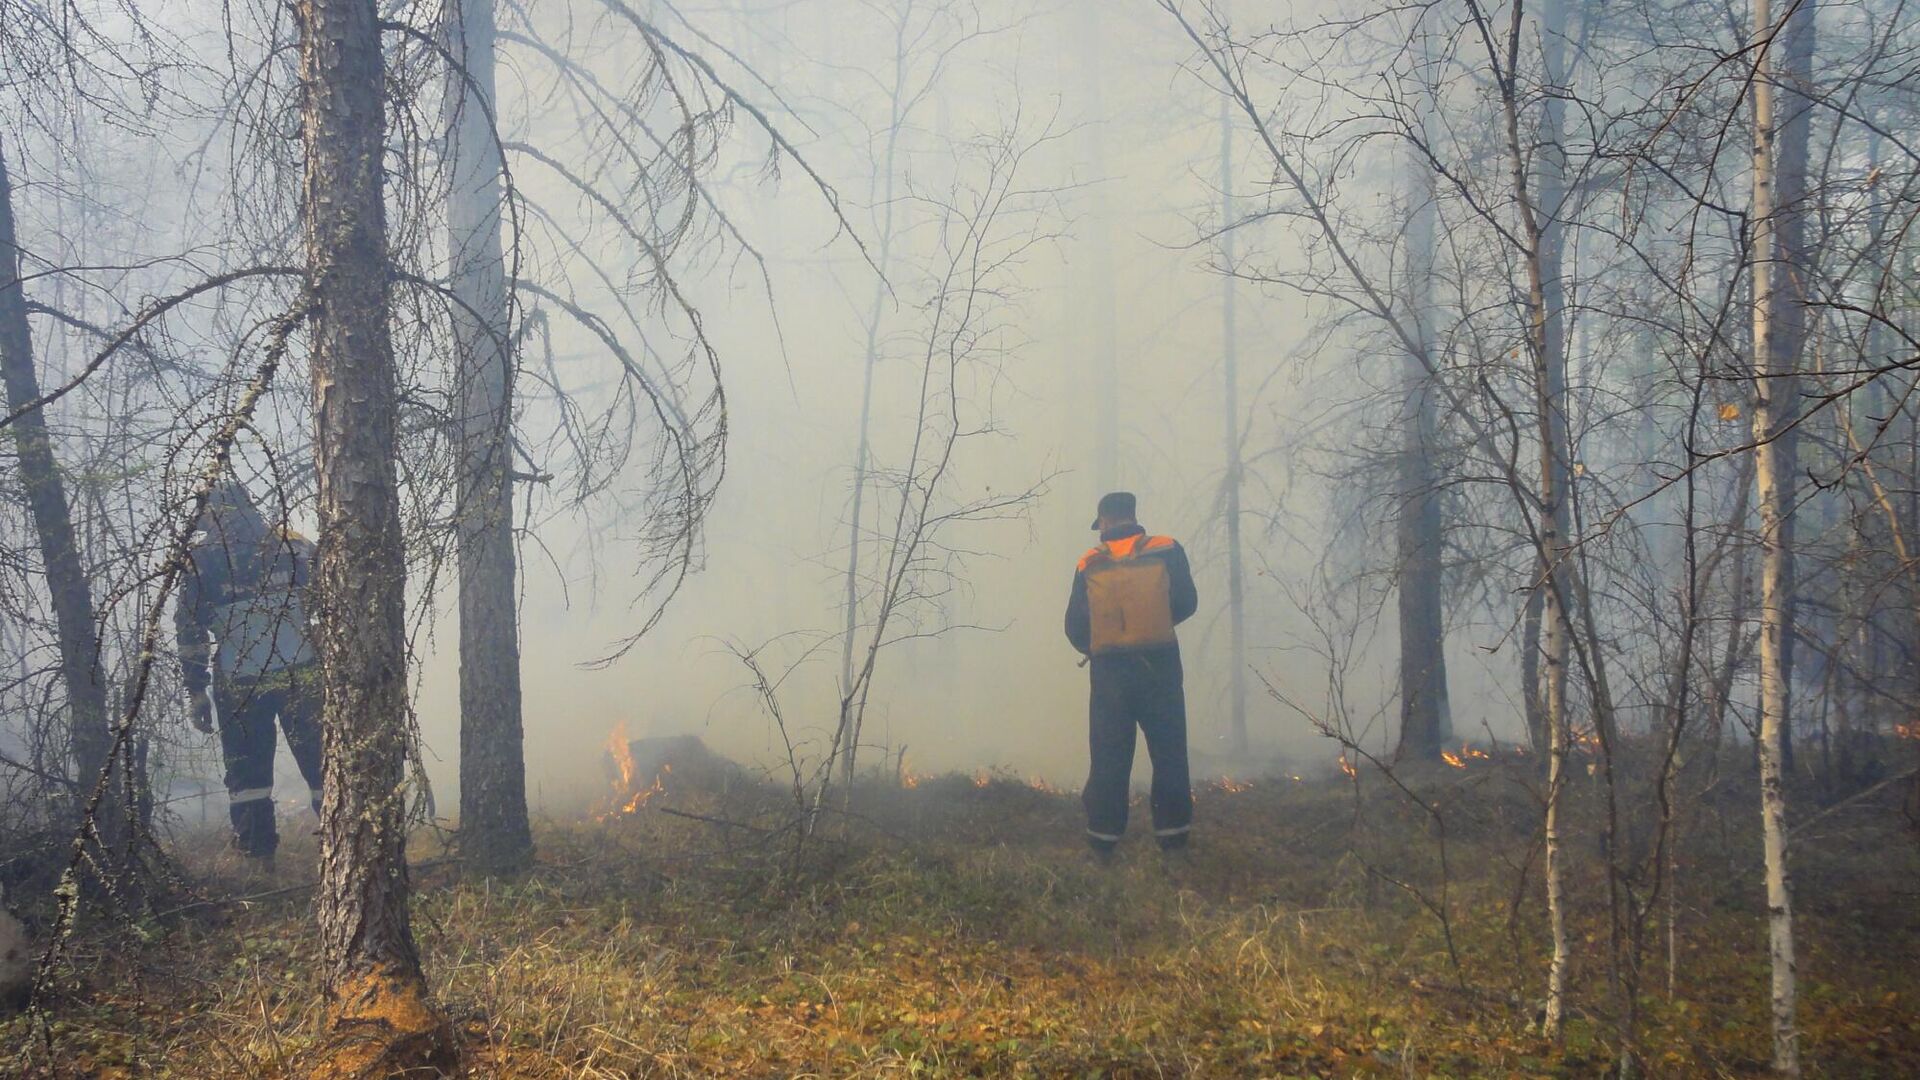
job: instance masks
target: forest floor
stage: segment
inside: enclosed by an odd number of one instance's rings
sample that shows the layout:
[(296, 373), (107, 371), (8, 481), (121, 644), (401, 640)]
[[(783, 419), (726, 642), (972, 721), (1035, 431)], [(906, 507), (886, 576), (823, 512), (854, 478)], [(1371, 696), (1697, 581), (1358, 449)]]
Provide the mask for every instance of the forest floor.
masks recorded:
[[(539, 867), (513, 883), (464, 882), (426, 834), (415, 844), (415, 928), (431, 980), (463, 1040), (473, 1076), (521, 1078), (772, 1076), (1598, 1076), (1614, 1062), (1619, 994), (1610, 989), (1612, 941), (1595, 784), (1582, 777), (1570, 839), (1572, 910), (1571, 1015), (1560, 1047), (1534, 1030), (1547, 959), (1533, 779), (1513, 763), (1475, 760), (1408, 780), (1445, 826), (1375, 775), (1357, 793), (1342, 778), (1201, 784), (1191, 857), (1168, 862), (1141, 832), (1142, 805), (1116, 866), (1098, 867), (1083, 851), (1077, 798), (1009, 775), (947, 776), (866, 788), (796, 863), (777, 791), (666, 792), (632, 813), (538, 824)], [(239, 896), (128, 930), (93, 926), (80, 934), (74, 972), (52, 1003), (57, 1076), (273, 1077), (299, 1075), (322, 1018), (308, 893), (313, 838), (300, 835), (282, 847), (278, 881), (247, 880), (210, 837), (180, 856), (210, 898)], [(1812, 1076), (1920, 1076), (1920, 848), (1893, 787), (1813, 820), (1795, 844), (1804, 1054)], [(1680, 858), (1674, 970), (1669, 973), (1666, 900), (1656, 899), (1641, 932), (1639, 1058), (1654, 1076), (1759, 1076), (1766, 1066), (1768, 965), (1751, 782), (1720, 780), (1692, 802)], [(28, 1026), (0, 1020), (0, 1049), (20, 1045)]]

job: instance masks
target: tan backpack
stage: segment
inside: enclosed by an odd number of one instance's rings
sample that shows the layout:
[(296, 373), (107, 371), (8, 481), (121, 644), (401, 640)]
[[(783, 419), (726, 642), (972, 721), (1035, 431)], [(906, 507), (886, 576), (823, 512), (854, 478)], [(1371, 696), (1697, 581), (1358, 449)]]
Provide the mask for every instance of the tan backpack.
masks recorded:
[(1096, 655), (1112, 652), (1142, 650), (1171, 644), (1176, 640), (1172, 615), (1170, 575), (1165, 560), (1158, 556), (1174, 544), (1169, 538), (1138, 536), (1124, 553), (1117, 553), (1109, 543), (1090, 552), (1082, 567), (1087, 593), (1090, 630), (1090, 651)]

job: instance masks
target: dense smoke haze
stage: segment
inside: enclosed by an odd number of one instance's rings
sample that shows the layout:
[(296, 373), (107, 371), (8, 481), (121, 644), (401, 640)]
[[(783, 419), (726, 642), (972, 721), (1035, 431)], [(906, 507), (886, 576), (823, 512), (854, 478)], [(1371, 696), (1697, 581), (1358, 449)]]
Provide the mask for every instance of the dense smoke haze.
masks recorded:
[[(1904, 0), (1446, 0), (1425, 5), (1133, 0), (0, 0), (0, 1041), (25, 1076), (91, 1068), (289, 1076), (1073, 1075), (1575, 1075), (1892, 1075), (1920, 1070), (1910, 971), (1920, 794), (1920, 148), (1920, 20)], [(233, 952), (251, 983), (174, 980), (200, 957)]]

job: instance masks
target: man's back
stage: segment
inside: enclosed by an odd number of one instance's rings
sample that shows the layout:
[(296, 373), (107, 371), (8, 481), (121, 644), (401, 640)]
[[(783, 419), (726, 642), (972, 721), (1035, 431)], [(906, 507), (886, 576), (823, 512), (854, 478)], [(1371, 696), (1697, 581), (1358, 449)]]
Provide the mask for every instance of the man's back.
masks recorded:
[(1066, 635), (1077, 651), (1090, 657), (1177, 647), (1174, 627), (1191, 616), (1197, 608), (1197, 595), (1185, 550), (1170, 537), (1150, 535), (1136, 523), (1103, 532), (1102, 542), (1079, 560), (1066, 614)]
[(1193, 818), (1187, 753), (1183, 666), (1174, 627), (1196, 612), (1198, 599), (1186, 553), (1172, 538), (1151, 535), (1135, 521), (1133, 495), (1112, 492), (1101, 500), (1096, 522), (1102, 542), (1078, 561), (1065, 617), (1066, 637), (1090, 662), (1089, 736), (1090, 770), (1082, 798), (1087, 814), (1087, 837), (1095, 857), (1109, 861), (1126, 828), (1131, 768), (1138, 737), (1144, 734), (1153, 764), (1151, 804), (1156, 841), (1167, 850), (1185, 845)]
[(182, 646), (204, 641), (209, 632), (218, 644), (217, 661), (221, 673), (245, 678), (310, 662), (314, 657), (307, 642), (305, 611), (302, 600), (313, 553), (312, 543), (293, 531), (252, 528), (225, 515), (215, 518), (189, 553), (194, 566), (183, 587), (177, 618)]

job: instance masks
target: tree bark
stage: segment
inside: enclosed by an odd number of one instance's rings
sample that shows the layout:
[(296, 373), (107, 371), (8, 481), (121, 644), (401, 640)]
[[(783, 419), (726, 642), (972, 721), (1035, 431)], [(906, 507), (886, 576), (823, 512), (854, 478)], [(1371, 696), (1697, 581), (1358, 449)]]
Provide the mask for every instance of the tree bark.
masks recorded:
[(1796, 984), (1783, 783), (1784, 738), (1790, 704), (1788, 677), (1793, 559), (1788, 531), (1793, 477), (1791, 458), (1778, 438), (1782, 421), (1791, 419), (1792, 380), (1776, 377), (1784, 373), (1775, 315), (1782, 293), (1775, 285), (1776, 233), (1774, 70), (1774, 19), (1769, 0), (1753, 0), (1752, 22), (1757, 44), (1752, 93), (1753, 120), (1752, 179), (1752, 348), (1756, 395), (1753, 416), (1762, 572), (1761, 592), (1759, 769), (1769, 932), (1774, 1069), (1785, 1076), (1799, 1075), (1795, 1014)]
[(1400, 652), (1401, 728), (1398, 755), (1418, 760), (1438, 760), (1451, 731), (1442, 600), (1443, 529), (1433, 457), (1438, 423), (1430, 382), (1436, 366), (1431, 357), (1431, 299), (1436, 209), (1431, 176), (1420, 159), (1410, 153), (1406, 162), (1409, 200), (1405, 255), (1408, 322), (1415, 332), (1417, 350), (1405, 350), (1401, 366), (1401, 442), (1396, 462), (1398, 506), (1397, 535), (1397, 594)]
[(303, 213), (312, 318), (311, 366), (319, 542), (313, 581), (316, 642), (323, 672), (321, 878), (316, 900), (325, 993), (336, 1043), (322, 1074), (358, 1075), (451, 1064), (451, 1039), (428, 994), (409, 924), (405, 784), (409, 731), (404, 628), (405, 568), (396, 476), (396, 372), (388, 319), (391, 274), (383, 207), (384, 73), (375, 0), (298, 0), (304, 165)]
[(1541, 7), (1539, 41), (1545, 83), (1531, 186), (1521, 148), (1514, 85), (1509, 81), (1508, 132), (1515, 188), (1530, 249), (1526, 254), (1530, 312), (1530, 331), (1539, 460), (1539, 564), (1535, 586), (1541, 593), (1543, 707), (1549, 742), (1547, 806), (1545, 812), (1545, 873), (1552, 945), (1543, 1031), (1558, 1040), (1562, 1029), (1569, 950), (1565, 914), (1565, 873), (1561, 813), (1572, 734), (1567, 709), (1567, 669), (1572, 631), (1569, 533), (1571, 468), (1567, 458), (1565, 305), (1562, 270), (1565, 242), (1560, 218), (1565, 191), (1564, 107), (1566, 11), (1563, 0), (1549, 0)]
[(450, 72), (448, 93), (451, 188), (448, 206), (456, 359), (454, 391), (459, 458), (456, 497), (460, 647), (460, 849), (469, 869), (484, 874), (514, 874), (531, 864), (532, 844), (526, 797), (522, 696), (517, 620), (512, 475), (513, 364), (506, 273), (502, 246), (503, 164), (495, 125), (494, 0), (460, 0), (449, 21), (448, 50), (464, 69)]
[(1079, 0), (1078, 37), (1075, 50), (1079, 81), (1086, 95), (1087, 115), (1080, 129), (1089, 174), (1083, 240), (1087, 266), (1082, 286), (1074, 295), (1087, 298), (1086, 314), (1092, 355), (1089, 375), (1094, 416), (1094, 464), (1092, 475), (1099, 496), (1126, 483), (1120, 443), (1117, 288), (1111, 201), (1108, 194), (1108, 164), (1105, 78), (1109, 65), (1108, 4), (1099, 0)]
[(1221, 144), (1220, 155), (1220, 181), (1222, 204), (1221, 248), (1226, 271), (1222, 284), (1223, 428), (1225, 446), (1224, 519), (1227, 546), (1230, 653), (1230, 732), (1234, 753), (1243, 755), (1248, 751), (1244, 563), (1241, 532), (1243, 463), (1240, 432), (1235, 283), (1233, 274), (1232, 101), (1224, 96), (1220, 103)]
[[(1781, 585), (1788, 627), (1782, 643), (1785, 692), (1791, 698), (1797, 613), (1797, 571), (1794, 561), (1797, 497), (1792, 485), (1799, 472), (1799, 390), (1797, 378), (1809, 332), (1810, 275), (1815, 271), (1808, 238), (1809, 156), (1813, 103), (1808, 95), (1812, 80), (1811, 63), (1815, 43), (1814, 4), (1809, 0), (1792, 4), (1779, 31), (1776, 76), (1778, 83), (1774, 175), (1773, 230), (1777, 243), (1771, 280), (1776, 294), (1772, 307), (1772, 400), (1779, 474), (1788, 486), (1779, 529), (1786, 558)], [(1782, 713), (1781, 742), (1782, 768), (1789, 776), (1793, 772), (1796, 739), (1791, 712)]]
[[(104, 678), (99, 662), (96, 616), (72, 521), (71, 510), (43, 410), (36, 408), (21, 414), (10, 426), (20, 474), (41, 555), (54, 617), (62, 678), (67, 690), (68, 727), (77, 801), (83, 804), (106, 763), (111, 744)], [(8, 412), (16, 412), (41, 398), (23, 281), (22, 252), (18, 245), (10, 179), (0, 145), (0, 379), (4, 380)], [(96, 823), (111, 828), (111, 821)]]

